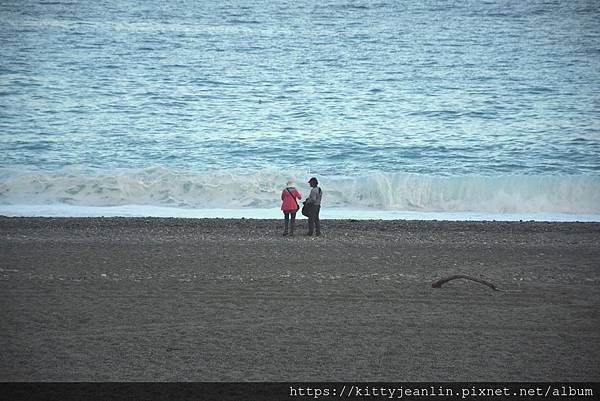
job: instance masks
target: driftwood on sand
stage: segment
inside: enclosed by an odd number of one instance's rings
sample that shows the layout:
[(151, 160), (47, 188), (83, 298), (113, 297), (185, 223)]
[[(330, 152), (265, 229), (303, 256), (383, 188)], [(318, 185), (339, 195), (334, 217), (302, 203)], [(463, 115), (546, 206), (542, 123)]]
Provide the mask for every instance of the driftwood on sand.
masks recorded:
[(447, 282), (452, 280), (461, 278), (471, 280), (485, 285), (496, 291), (498, 291), (498, 290), (495, 285), (487, 281), (481, 279), (466, 275), (460, 274), (456, 274), (458, 275), (453, 275), (443, 278), (432, 283), (432, 287), (435, 288), (441, 288), (442, 285)]

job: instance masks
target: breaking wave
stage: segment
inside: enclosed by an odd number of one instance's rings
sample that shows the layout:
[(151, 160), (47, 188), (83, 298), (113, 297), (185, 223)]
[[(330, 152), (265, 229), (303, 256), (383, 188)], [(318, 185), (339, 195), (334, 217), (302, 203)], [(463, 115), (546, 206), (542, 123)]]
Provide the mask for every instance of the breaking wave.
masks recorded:
[[(37, 205), (64, 204), (78, 206), (102, 206), (145, 205), (200, 209), (215, 208), (274, 208), (279, 206), (279, 195), (288, 178), (295, 177), (300, 191), (306, 195), (310, 189), (306, 183), (311, 174), (304, 172), (290, 172), (269, 169), (251, 172), (233, 170), (206, 172), (182, 171), (159, 166), (142, 169), (122, 169), (103, 171), (72, 167), (54, 171), (0, 169), (0, 205)], [(337, 176), (319, 176), (324, 193), (324, 205), (331, 207), (430, 212), (543, 213), (600, 214), (600, 177), (583, 175), (571, 176), (457, 176), (453, 177), (379, 172), (357, 177)]]

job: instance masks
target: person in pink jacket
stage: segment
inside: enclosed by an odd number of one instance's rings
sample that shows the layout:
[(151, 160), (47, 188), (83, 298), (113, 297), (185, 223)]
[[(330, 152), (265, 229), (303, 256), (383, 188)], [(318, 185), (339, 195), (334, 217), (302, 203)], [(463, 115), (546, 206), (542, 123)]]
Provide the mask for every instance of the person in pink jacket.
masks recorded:
[[(284, 214), (284, 220), (285, 226), (283, 234), (284, 236), (288, 235), (288, 225), (289, 227), (289, 235), (293, 236), (294, 232), (294, 228), (296, 213), (300, 207), (295, 199), (301, 200), (301, 196), (300, 192), (295, 188), (293, 180), (288, 180), (286, 186), (283, 190), (281, 196), (282, 204), (281, 209)], [(291, 224), (289, 224), (290, 217), (291, 215)]]

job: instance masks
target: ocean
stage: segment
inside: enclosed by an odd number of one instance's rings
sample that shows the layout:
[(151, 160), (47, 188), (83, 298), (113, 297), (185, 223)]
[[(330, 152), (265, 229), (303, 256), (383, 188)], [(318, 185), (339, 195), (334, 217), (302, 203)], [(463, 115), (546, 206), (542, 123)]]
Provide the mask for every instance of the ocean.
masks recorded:
[(0, 214), (15, 216), (157, 216), (279, 218), (280, 194), (288, 179), (294, 178), (302, 195), (308, 195), (308, 177), (317, 176), (323, 190), (323, 218), (495, 219), (575, 220), (600, 221), (600, 2), (595, 0), (553, 1), (396, 1), (306, 0), (154, 1), (108, 0), (86, 1), (50, 1), (2, 0), (0, 8)]

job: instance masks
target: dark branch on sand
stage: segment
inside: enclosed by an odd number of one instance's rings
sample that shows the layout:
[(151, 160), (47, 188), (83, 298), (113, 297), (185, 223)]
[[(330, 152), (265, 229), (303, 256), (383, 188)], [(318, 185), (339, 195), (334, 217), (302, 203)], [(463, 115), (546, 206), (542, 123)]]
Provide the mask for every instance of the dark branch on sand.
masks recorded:
[(494, 284), (484, 280), (466, 275), (458, 274), (459, 275), (454, 275), (443, 278), (432, 283), (432, 287), (435, 288), (441, 288), (442, 285), (447, 282), (452, 280), (461, 278), (471, 280), (485, 285), (496, 291), (498, 291)]

